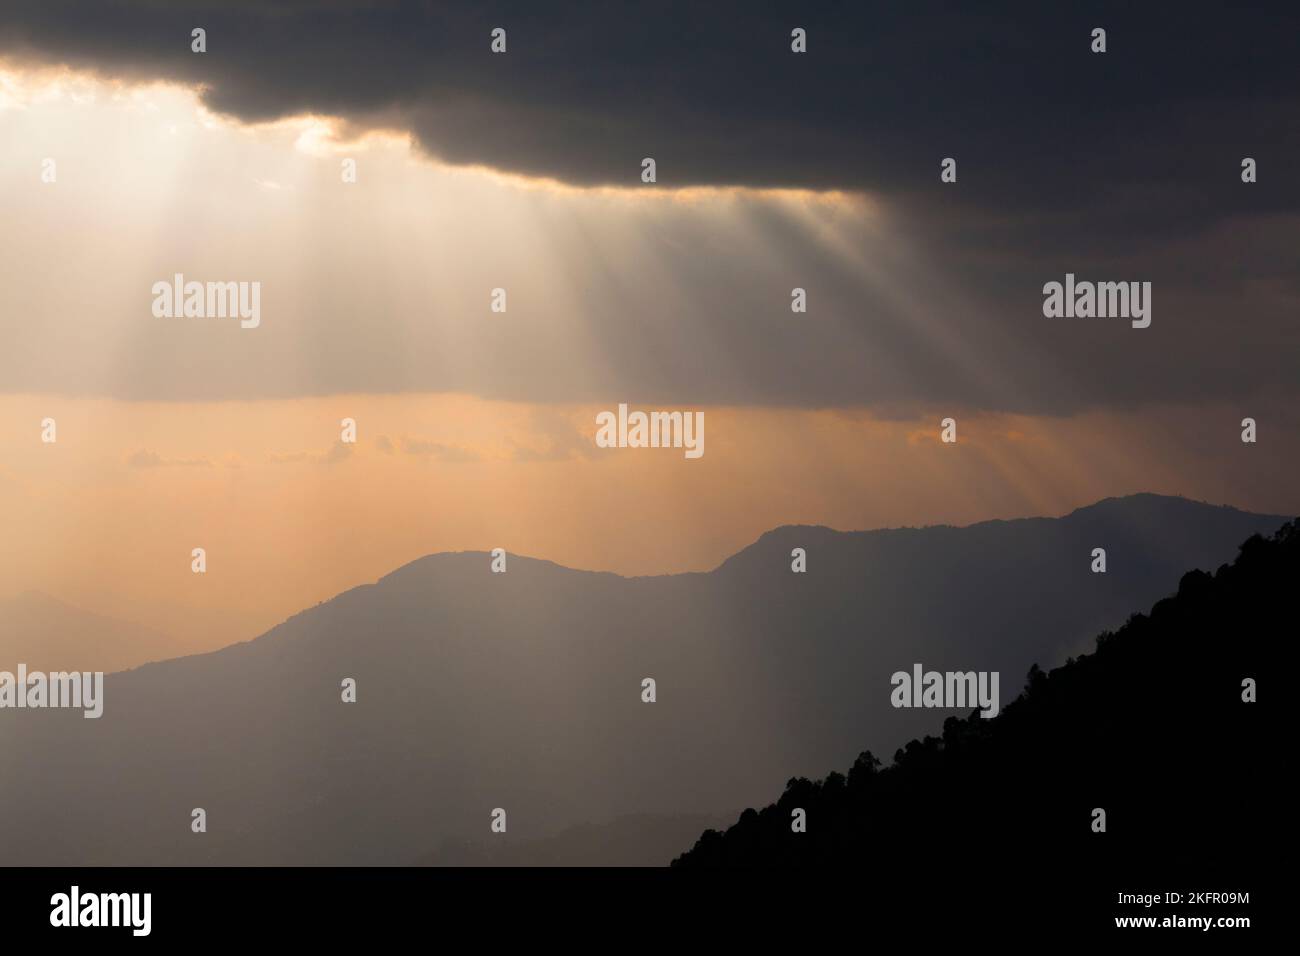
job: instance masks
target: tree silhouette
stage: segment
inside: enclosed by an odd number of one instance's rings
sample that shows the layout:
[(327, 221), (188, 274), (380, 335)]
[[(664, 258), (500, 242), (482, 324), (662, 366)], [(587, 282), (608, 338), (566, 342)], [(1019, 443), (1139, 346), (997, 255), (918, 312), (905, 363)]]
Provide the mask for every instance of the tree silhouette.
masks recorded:
[[(870, 752), (861, 753), (846, 776), (834, 772), (821, 781), (793, 778), (774, 807), (746, 810), (726, 832), (707, 831), (673, 866), (860, 865), (868, 860), (904, 872), (981, 874), (988, 879), (1101, 881), (1108, 891), (1139, 885), (1143, 877), (1203, 874), (1217, 890), (1257, 867), (1257, 855), (1272, 839), (1275, 768), (1282, 757), (1265, 743), (1264, 704), (1244, 702), (1241, 682), (1250, 676), (1263, 685), (1263, 699), (1284, 692), (1266, 681), (1265, 666), (1294, 614), (1292, 593), (1300, 576), (1300, 533), (1291, 521), (1270, 538), (1253, 536), (1242, 545), (1235, 562), (1211, 574), (1193, 570), (1182, 578), (1177, 593), (1097, 638), (1095, 650), (1047, 673), (1034, 664), (1023, 692), (994, 719), (952, 716), (944, 722), (942, 736), (911, 740), (884, 769)], [(807, 832), (791, 832), (790, 811), (795, 806), (807, 811)], [(1106, 832), (1093, 832), (1093, 809), (1106, 810)]]

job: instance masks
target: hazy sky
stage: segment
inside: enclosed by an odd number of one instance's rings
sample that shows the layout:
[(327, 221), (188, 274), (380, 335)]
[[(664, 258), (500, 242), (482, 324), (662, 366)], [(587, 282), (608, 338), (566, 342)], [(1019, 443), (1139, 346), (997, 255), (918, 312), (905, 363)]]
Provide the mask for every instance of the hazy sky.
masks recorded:
[[(432, 551), (501, 547), (571, 565), (639, 574), (709, 568), (774, 525), (803, 522), (858, 528), (1060, 513), (1108, 495), (1157, 490), (1276, 513), (1298, 513), (1298, 326), (1297, 75), (1273, 71), (1296, 32), (1285, 11), (1244, 50), (1228, 24), (1192, 11), (1173, 24), (1118, 6), (1093, 12), (1110, 26), (1111, 53), (1088, 54), (1089, 21), (1040, 11), (974, 25), (943, 5), (922, 25), (885, 8), (831, 4), (822, 12), (660, 11), (622, 27), (608, 11), (571, 16), (502, 7), (453, 19), (416, 4), (331, 4), (307, 18), (297, 4), (106, 4), (70, 17), (60, 3), (11, 3), (0, 22), (0, 596), (29, 588), (213, 644), (247, 637), (300, 609)], [(618, 406), (706, 411), (706, 454), (594, 447), (595, 414)], [(1064, 276), (1153, 283), (1153, 324), (1044, 318), (1041, 286)], [(192, 281), (259, 281), (262, 323), (153, 316), (151, 286), (179, 272)], [(809, 54), (790, 54), (788, 28), (808, 19)], [(190, 548), (208, 548), (209, 574), (190, 574)], [(488, 30), (509, 28), (508, 53), (491, 55)], [(940, 419), (958, 419), (958, 444), (938, 443)], [(189, 30), (206, 25), (209, 53), (191, 54)], [(341, 418), (357, 419), (358, 444), (339, 444)], [(957, 157), (958, 182), (940, 183), (939, 160)], [(639, 182), (642, 157), (658, 160), (658, 183)], [(1245, 416), (1259, 420), (1259, 443), (1239, 441)], [(1240, 182), (1243, 156), (1257, 158), (1259, 182)], [(807, 289), (808, 313), (791, 313), (791, 288)], [(40, 442), (45, 417), (57, 419), (58, 443)], [(504, 315), (488, 308), (495, 287), (508, 290)], [(342, 182), (342, 160), (356, 160), (357, 182)]]

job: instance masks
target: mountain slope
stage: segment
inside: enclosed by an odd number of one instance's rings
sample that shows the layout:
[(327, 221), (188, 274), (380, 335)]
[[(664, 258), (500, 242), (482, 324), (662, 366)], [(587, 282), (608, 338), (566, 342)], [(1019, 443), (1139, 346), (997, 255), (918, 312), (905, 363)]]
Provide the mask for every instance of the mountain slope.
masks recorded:
[[(9, 863), (405, 863), (445, 841), (487, 838), (493, 808), (507, 809), (511, 837), (542, 838), (571, 826), (638, 814), (712, 813), (751, 804), (792, 776), (847, 763), (865, 745), (881, 752), (940, 726), (944, 711), (896, 710), (888, 705), (889, 675), (912, 664), (1024, 674), (1033, 661), (1052, 663), (1171, 589), (1187, 567), (1215, 567), (1252, 533), (1274, 529), (1284, 520), (1153, 495), (1107, 501), (1060, 519), (991, 522), (970, 527), (843, 533), (821, 528), (784, 528), (770, 533), (711, 573), (627, 579), (510, 555), (507, 574), (491, 574), (486, 553), (432, 555), (297, 615), (254, 641), (108, 676), (101, 720), (65, 711), (0, 711), (0, 751), (21, 773), (0, 775), (0, 844)], [(808, 549), (808, 573), (790, 573), (790, 547)], [(1090, 573), (1090, 550), (1108, 548), (1109, 573)], [(349, 676), (357, 681), (357, 703), (342, 703), (339, 685)], [(190, 812), (207, 810), (208, 833), (190, 833)], [(657, 703), (641, 702), (641, 680), (657, 680)]]
[[(823, 780), (791, 779), (777, 803), (744, 813), (726, 832), (708, 831), (673, 864), (680, 867), (793, 865), (850, 866), (885, 858), (895, 874), (899, 867), (943, 861), (977, 861), (981, 880), (1060, 881), (1106, 874), (1122, 889), (1143, 885), (1144, 872), (1182, 873), (1186, 889), (1190, 871), (1209, 873), (1216, 889), (1239, 889), (1232, 874), (1258, 879), (1261, 858), (1272, 836), (1276, 754), (1270, 751), (1262, 705), (1243, 700), (1243, 679), (1252, 678), (1268, 697), (1282, 689), (1269, 679), (1300, 572), (1300, 528), (1292, 522), (1270, 539), (1253, 537), (1244, 544), (1236, 561), (1214, 575), (1195, 570), (1183, 576), (1176, 594), (1098, 639), (1096, 650), (1047, 673), (1034, 667), (1025, 691), (995, 719), (949, 716), (941, 736), (909, 741), (885, 770), (869, 751), (860, 755), (846, 775), (834, 772)], [(807, 832), (795, 833), (791, 823), (800, 808), (806, 815)], [(1094, 831), (1094, 810), (1105, 810), (1105, 832)]]

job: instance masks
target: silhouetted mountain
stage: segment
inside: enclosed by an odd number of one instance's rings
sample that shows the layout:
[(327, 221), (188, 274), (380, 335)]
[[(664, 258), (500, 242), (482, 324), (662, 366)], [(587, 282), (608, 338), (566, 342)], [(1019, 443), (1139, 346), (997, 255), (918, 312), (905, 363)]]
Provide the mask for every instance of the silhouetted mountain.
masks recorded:
[(14, 671), (19, 662), (44, 672), (72, 669), (109, 672), (131, 668), (147, 662), (175, 657), (178, 644), (166, 635), (142, 626), (116, 620), (71, 606), (40, 592), (28, 591), (0, 602), (0, 670)]
[(568, 828), (554, 836), (537, 839), (520, 839), (509, 833), (472, 841), (447, 840), (436, 851), (417, 860), (418, 865), (442, 866), (667, 866), (680, 847), (692, 840), (703, 830), (722, 825), (735, 813), (728, 816), (699, 814), (678, 816), (643, 814), (625, 816), (603, 824), (584, 824)]
[[(868, 750), (844, 774), (833, 773), (821, 780), (791, 779), (777, 803), (744, 813), (726, 832), (708, 831), (673, 866), (877, 865), (893, 876), (916, 872), (977, 874), (982, 885), (1080, 882), (1107, 875), (1101, 889), (1113, 905), (1116, 891), (1157, 888), (1143, 882), (1149, 872), (1181, 873), (1185, 879), (1172, 889), (1242, 890), (1235, 877), (1258, 879), (1279, 819), (1272, 817), (1281, 755), (1270, 750), (1261, 704), (1244, 701), (1243, 680), (1254, 679), (1264, 695), (1280, 697), (1287, 689), (1266, 679), (1292, 616), (1293, 588), (1300, 579), (1300, 527), (1290, 522), (1271, 538), (1251, 537), (1231, 566), (1184, 574), (1176, 594), (1097, 639), (1095, 650), (1046, 673), (1034, 666), (1023, 693), (994, 719), (950, 716), (940, 736), (909, 741), (887, 768)], [(1094, 809), (1105, 810), (1105, 832), (1094, 831)], [(1213, 886), (1198, 886), (1191, 872), (1208, 874)], [(797, 811), (805, 813), (806, 832), (794, 832)]]
[[(585, 822), (641, 814), (712, 814), (753, 803), (791, 777), (850, 762), (864, 746), (885, 754), (910, 737), (937, 730), (949, 712), (890, 707), (890, 673), (913, 666), (1024, 674), (1034, 660), (1053, 664), (1173, 588), (1187, 567), (1217, 567), (1251, 533), (1273, 530), (1285, 519), (1145, 494), (1106, 501), (1062, 518), (988, 522), (973, 526), (844, 533), (812, 527), (774, 530), (710, 573), (635, 578), (573, 570), (512, 554), (506, 574), (493, 574), (483, 552), (428, 556), (295, 616), (254, 641), (108, 676), (101, 720), (66, 711), (0, 710), (0, 845), (5, 863), (348, 863), (406, 863), (446, 840), (489, 840), (492, 809), (506, 809), (509, 838), (540, 839)], [(1089, 571), (1094, 547), (1107, 548), (1108, 573)], [(191, 833), (191, 809), (207, 810), (208, 832)], [(807, 549), (807, 573), (792, 574), (790, 551)], [(357, 680), (357, 703), (340, 701), (343, 678)], [(657, 680), (657, 703), (641, 702), (641, 681)]]

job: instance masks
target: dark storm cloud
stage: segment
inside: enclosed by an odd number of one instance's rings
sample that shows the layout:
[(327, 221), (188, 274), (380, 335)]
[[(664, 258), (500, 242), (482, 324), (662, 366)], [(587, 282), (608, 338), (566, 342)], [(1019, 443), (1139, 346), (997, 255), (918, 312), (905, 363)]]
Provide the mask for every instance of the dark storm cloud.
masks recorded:
[[(408, 125), (428, 152), (453, 163), (475, 163), (577, 183), (636, 184), (641, 157), (655, 156), (663, 185), (706, 184), (862, 189), (889, 195), (934, 188), (940, 157), (957, 157), (961, 187), (944, 201), (1011, 210), (1088, 211), (1099, 231), (1181, 230), (1248, 203), (1275, 210), (1297, 204), (1293, 167), (1300, 85), (1297, 5), (867, 3), (569, 3), (195, 2), (7, 0), (0, 15), (0, 49), (124, 73), (204, 84), (210, 107), (246, 120), (264, 120), (304, 111), (338, 114), (365, 123), (379, 116)], [(1242, 155), (1255, 155), (1269, 173), (1244, 197), (1235, 174)], [(509, 52), (502, 56), (489, 52), (489, 31), (498, 25), (509, 30)], [(1108, 29), (1109, 52), (1092, 55), (1088, 36), (1095, 25)], [(196, 25), (208, 30), (208, 53), (189, 52), (189, 31)], [(790, 29), (808, 30), (808, 54), (790, 53)]]

